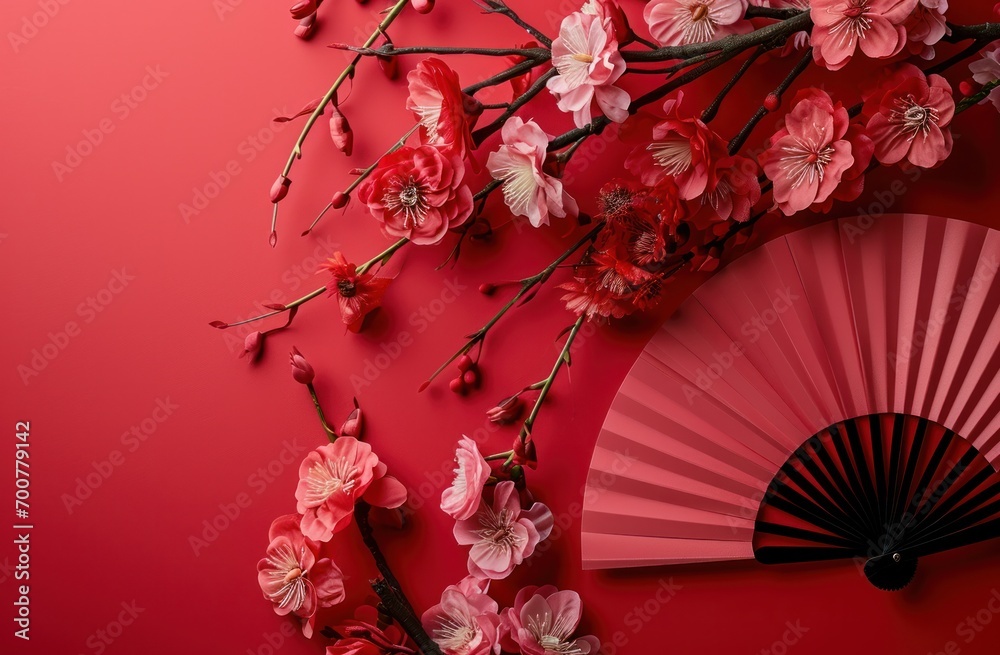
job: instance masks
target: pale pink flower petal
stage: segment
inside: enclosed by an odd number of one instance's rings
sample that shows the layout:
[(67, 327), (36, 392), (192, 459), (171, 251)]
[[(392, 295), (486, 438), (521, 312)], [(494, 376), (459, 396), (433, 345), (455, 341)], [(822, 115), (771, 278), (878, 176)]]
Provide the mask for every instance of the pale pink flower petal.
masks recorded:
[(425, 629), (446, 655), (484, 655), (500, 653), (500, 618), (496, 601), (477, 589), (463, 588), (459, 586), (449, 586), (443, 591), (440, 603), (430, 608), (422, 615), (421, 620)]
[[(618, 49), (612, 18), (579, 11), (569, 15), (561, 22), (559, 36), (552, 42), (552, 63), (558, 74), (547, 82), (547, 88), (555, 95), (560, 110), (573, 114), (575, 123), (579, 128), (592, 121), (591, 104), (596, 99), (603, 110), (607, 106), (607, 117), (615, 122), (621, 122), (627, 115), (629, 101), (627, 93), (612, 86), (625, 72), (626, 65)], [(607, 92), (611, 88), (615, 88), (614, 92)]]
[(574, 217), (578, 214), (576, 204), (564, 189), (561, 180), (543, 172), (549, 137), (533, 120), (525, 122), (518, 116), (513, 116), (505, 122), (502, 131), (503, 143), (497, 151), (490, 154), (486, 165), (494, 179), (503, 181), (502, 188), (505, 202), (513, 215), (527, 217), (532, 225), (536, 227), (549, 224), (549, 217)]
[(593, 636), (573, 637), (582, 616), (582, 605), (578, 593), (570, 590), (559, 591), (551, 585), (542, 587), (525, 587), (517, 594), (514, 607), (505, 609), (501, 616), (504, 633), (502, 644), (505, 650), (518, 650), (524, 655), (550, 655), (554, 653), (573, 653), (581, 655), (596, 655), (600, 648), (600, 642)]
[(480, 506), (481, 498), (486, 481), (490, 474), (490, 467), (481, 455), (475, 442), (466, 436), (462, 436), (456, 451), (456, 460), (455, 477), (451, 485), (442, 492), (441, 508), (446, 514), (460, 521), (471, 518)]
[(484, 578), (499, 579), (507, 577), (515, 567), (531, 556), (538, 544), (550, 535), (553, 524), (552, 514), (543, 504), (535, 503), (526, 511), (521, 510), (519, 496), (513, 482), (504, 480), (496, 485), (492, 502), (483, 504), (471, 519), (457, 521), (453, 532), (459, 545), (472, 545), (467, 566), (471, 575)]
[(888, 58), (898, 53), (906, 43), (906, 31), (904, 24), (916, 8), (918, 0), (812, 0), (810, 14), (814, 25), (811, 36), (815, 60), (831, 70), (838, 70), (848, 63), (859, 47), (870, 58)]
[(749, 32), (752, 28), (751, 22), (743, 19), (748, 6), (747, 0), (653, 0), (646, 5), (643, 14), (653, 38), (663, 46), (672, 46), (715, 41), (729, 35)]

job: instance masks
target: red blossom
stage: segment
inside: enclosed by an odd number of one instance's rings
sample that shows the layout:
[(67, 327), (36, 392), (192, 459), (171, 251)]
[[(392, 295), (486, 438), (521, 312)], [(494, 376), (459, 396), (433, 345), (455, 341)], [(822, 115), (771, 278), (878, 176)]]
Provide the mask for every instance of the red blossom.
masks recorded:
[(450, 229), (463, 225), (472, 216), (473, 204), (472, 192), (464, 182), (465, 166), (459, 155), (441, 148), (426, 145), (415, 148), (404, 147), (382, 158), (377, 167), (358, 189), (359, 198), (368, 205), (371, 214), (382, 224), (383, 232), (390, 236), (406, 238), (418, 245), (431, 245), (440, 242)]
[(379, 277), (369, 272), (358, 274), (356, 265), (348, 262), (342, 253), (338, 251), (325, 263), (320, 265), (320, 269), (329, 271), (332, 277), (327, 284), (328, 295), (337, 297), (343, 321), (350, 331), (359, 332), (362, 327), (365, 316), (380, 306), (383, 296), (391, 281), (389, 278)]
[(641, 179), (644, 184), (651, 186), (666, 177), (673, 177), (678, 187), (681, 199), (690, 200), (714, 189), (718, 181), (718, 163), (727, 156), (726, 143), (698, 117), (681, 110), (683, 94), (678, 92), (677, 97), (669, 99), (663, 104), (664, 117), (661, 121), (654, 115), (641, 111), (626, 122), (622, 129), (622, 136), (625, 141), (635, 145), (625, 162), (626, 168)]
[(481, 103), (462, 92), (457, 73), (438, 58), (431, 57), (421, 61), (407, 76), (409, 92), (405, 107), (415, 115), (420, 125), (419, 135), (422, 144), (441, 146), (464, 159), (476, 148), (470, 132), (482, 110)]

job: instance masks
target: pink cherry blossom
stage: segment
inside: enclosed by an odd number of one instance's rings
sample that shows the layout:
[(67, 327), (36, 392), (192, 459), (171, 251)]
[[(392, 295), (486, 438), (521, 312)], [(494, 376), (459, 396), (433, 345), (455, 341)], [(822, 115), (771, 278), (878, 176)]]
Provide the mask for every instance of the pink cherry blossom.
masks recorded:
[(482, 578), (502, 579), (508, 576), (516, 566), (532, 555), (537, 545), (549, 536), (553, 526), (553, 515), (545, 505), (536, 502), (527, 510), (522, 510), (518, 493), (512, 481), (503, 481), (496, 485), (492, 503), (484, 504), (472, 519), (456, 521), (454, 532), (458, 544), (472, 546), (469, 557), (468, 566), (471, 575)]
[(906, 45), (906, 31), (904, 24), (916, 7), (918, 0), (812, 0), (810, 13), (814, 25), (811, 36), (815, 60), (831, 70), (838, 70), (848, 63), (858, 47), (870, 58), (887, 58), (896, 54)]
[(855, 163), (851, 142), (845, 138), (850, 121), (847, 110), (839, 103), (835, 106), (827, 92), (816, 89), (808, 89), (796, 95), (792, 111), (786, 116), (784, 127), (771, 137), (770, 146), (759, 158), (766, 175), (774, 184), (773, 196), (778, 207), (787, 215), (802, 211), (817, 203), (823, 203), (837, 189), (843, 175)]
[(648, 186), (653, 186), (665, 177), (672, 177), (677, 185), (681, 199), (688, 200), (699, 197), (708, 190), (714, 189), (718, 180), (717, 166), (719, 161), (727, 156), (726, 143), (699, 118), (682, 111), (683, 93), (678, 93), (677, 97), (666, 100), (663, 106), (665, 118), (651, 125), (655, 118), (643, 112), (633, 117), (622, 129), (623, 140), (637, 144), (625, 161), (625, 166)]
[(657, 42), (664, 46), (672, 46), (715, 41), (729, 35), (746, 33), (752, 30), (752, 24), (744, 18), (748, 5), (748, 0), (653, 0), (646, 5), (643, 14), (651, 35)]
[(303, 619), (303, 633), (311, 638), (316, 611), (321, 607), (329, 607), (344, 600), (345, 596), (342, 571), (328, 558), (319, 558), (320, 546), (314, 541), (305, 537), (299, 529), (301, 517), (295, 513), (276, 518), (269, 530), (270, 543), (266, 555), (258, 564), (258, 580), (265, 597), (273, 602), (275, 612), (281, 616), (292, 614)]
[(894, 164), (906, 159), (910, 164), (924, 168), (934, 167), (948, 157), (952, 148), (950, 124), (955, 112), (955, 104), (949, 82), (939, 75), (926, 76), (919, 68), (910, 64), (901, 64), (883, 84), (880, 90), (865, 101), (865, 115), (870, 116), (865, 130), (874, 142), (876, 159), (884, 164)]
[(388, 508), (400, 507), (406, 501), (406, 490), (396, 479), (386, 474), (386, 467), (372, 450), (371, 446), (352, 437), (339, 437), (333, 443), (322, 446), (307, 455), (299, 467), (300, 480), (296, 489), (297, 511), (302, 514), (301, 525), (302, 534), (311, 539), (322, 542), (328, 541), (332, 535), (348, 526), (352, 519), (355, 504), (360, 498), (374, 506)]
[(458, 445), (455, 458), (456, 462), (455, 475), (451, 485), (442, 492), (441, 509), (455, 520), (465, 520), (471, 518), (479, 508), (484, 487), (490, 473), (490, 467), (478, 450), (476, 443), (467, 436), (463, 436)]
[[(981, 58), (970, 63), (969, 68), (975, 82), (984, 85), (1000, 79), (1000, 42), (996, 42), (981, 52)], [(984, 102), (991, 101), (1000, 112), (1000, 88), (993, 88)]]
[(908, 40), (907, 51), (928, 60), (935, 58), (935, 50), (933, 46), (939, 42), (945, 35), (949, 35), (951, 31), (947, 24), (945, 15), (948, 10), (948, 0), (919, 0), (915, 8), (904, 24)]
[(526, 216), (534, 227), (549, 224), (549, 217), (575, 217), (578, 212), (577, 202), (565, 191), (561, 180), (543, 172), (549, 137), (533, 120), (525, 122), (518, 116), (512, 116), (505, 123), (502, 129), (503, 144), (497, 152), (490, 153), (487, 163), (487, 168), (494, 179), (501, 180), (505, 203), (515, 216)]
[(500, 653), (498, 604), (486, 594), (485, 589), (463, 580), (464, 584), (448, 586), (442, 594), (440, 603), (428, 609), (422, 616), (421, 620), (425, 629), (446, 655), (484, 655)]
[(574, 12), (562, 20), (558, 37), (552, 43), (552, 62), (558, 74), (547, 82), (547, 87), (554, 95), (561, 110), (573, 114), (575, 124), (580, 128), (592, 121), (591, 105), (595, 101), (606, 117), (618, 124), (627, 118), (630, 99), (627, 92), (612, 85), (625, 73), (626, 65), (619, 51), (611, 18), (602, 18), (592, 13)]
[(541, 587), (529, 586), (520, 590), (515, 599), (515, 607), (505, 609), (502, 618), (505, 635), (502, 643), (503, 649), (513, 652), (518, 651), (523, 655), (551, 655), (555, 653), (572, 653), (582, 655), (596, 655), (600, 649), (600, 641), (594, 636), (573, 637), (582, 616), (582, 603), (578, 593), (571, 590), (558, 591), (555, 586), (548, 585)]
[(699, 229), (707, 229), (711, 224), (730, 219), (741, 222), (748, 220), (752, 208), (761, 197), (761, 189), (758, 177), (758, 165), (751, 159), (740, 156), (722, 158), (718, 166), (718, 180), (713, 189), (707, 191), (694, 202), (700, 204), (690, 217), (691, 222)]

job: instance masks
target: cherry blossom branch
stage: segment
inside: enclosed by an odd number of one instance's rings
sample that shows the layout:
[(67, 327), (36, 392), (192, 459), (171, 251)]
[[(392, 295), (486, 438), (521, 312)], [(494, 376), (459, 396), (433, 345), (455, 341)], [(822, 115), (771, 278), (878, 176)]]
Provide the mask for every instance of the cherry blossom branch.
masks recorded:
[(452, 362), (471, 351), (473, 347), (483, 342), (490, 329), (515, 305), (527, 302), (533, 297), (534, 293), (529, 294), (535, 287), (545, 283), (560, 265), (573, 254), (596, 238), (600, 231), (605, 226), (605, 221), (600, 221), (579, 240), (549, 264), (545, 269), (534, 275), (520, 280), (520, 288), (516, 294), (485, 324), (467, 337), (467, 342), (438, 367), (420, 387), (418, 391), (424, 391), (436, 377)]
[(547, 71), (543, 74), (521, 95), (512, 102), (504, 112), (488, 125), (473, 132), (473, 142), (477, 147), (491, 135), (502, 128), (507, 119), (514, 115), (518, 109), (527, 103), (541, 91), (545, 86), (548, 80), (558, 73), (554, 68)]
[[(333, 100), (342, 84), (353, 75), (363, 55), (356, 55), (348, 65), (341, 73), (327, 92), (321, 99), (312, 113), (307, 120), (295, 143), (279, 179), (287, 179), (295, 160), (302, 157), (302, 146), (309, 133), (328, 103)], [(380, 23), (365, 42), (363, 47), (369, 47), (375, 43), (407, 5), (410, 0), (397, 0)], [(269, 241), (271, 248), (275, 247), (277, 240), (276, 223), (277, 219), (278, 203), (274, 202)]]
[(535, 38), (543, 45), (547, 47), (551, 47), (551, 39), (544, 35), (541, 31), (527, 23), (502, 0), (484, 0), (475, 3), (484, 10), (484, 13), (495, 13), (503, 15), (507, 17)]
[[(563, 365), (570, 366), (571, 362), (570, 350), (574, 341), (586, 319), (586, 314), (581, 314), (569, 330), (566, 340), (548, 376), (542, 383), (538, 397), (535, 401), (531, 411), (523, 423), (518, 435), (518, 438), (523, 445), (531, 436), (531, 431), (544, 401), (549, 393), (558, 374)], [(515, 452), (510, 452), (503, 465), (505, 469), (509, 468), (514, 460)]]
[(310, 394), (322, 426), (327, 435), (328, 439), (332, 442), (334, 442), (338, 436), (336, 432), (328, 423), (313, 384), (309, 381), (306, 385)]
[(502, 83), (525, 73), (543, 63), (546, 60), (538, 60), (528, 59), (488, 78), (464, 88), (463, 92), (469, 95), (473, 95), (482, 89)]
[[(287, 323), (283, 327), (287, 327), (299, 306), (321, 295), (328, 289), (325, 285), (296, 300), (270, 312), (232, 323), (227, 323), (220, 321), (213, 321), (210, 325), (219, 329), (225, 329), (265, 319), (286, 312), (292, 312)], [(393, 254), (409, 242), (405, 237), (394, 243), (377, 255), (359, 266), (356, 271), (359, 276), (376, 264), (384, 265), (391, 258)]]
[(674, 46), (668, 46), (649, 51), (621, 51), (624, 61), (639, 62), (655, 62), (688, 58), (714, 52), (740, 51), (774, 40), (782, 40), (799, 31), (808, 31), (811, 25), (810, 12), (799, 12), (789, 18), (766, 26), (745, 34), (733, 35), (712, 42)]
[[(770, 111), (763, 103), (742, 129), (729, 143), (728, 149), (729, 155), (735, 155), (743, 146), (757, 125)], [(812, 49), (808, 48), (802, 57), (785, 78), (768, 96), (773, 95), (778, 101), (796, 79), (807, 69), (813, 58)]]
[(745, 18), (749, 19), (756, 18), (767, 18), (781, 20), (787, 20), (803, 13), (808, 14), (809, 10), (802, 10), (791, 8), (782, 9), (750, 5), (745, 14)]
[(942, 40), (950, 42), (956, 42), (969, 39), (981, 40), (987, 42), (989, 42), (1000, 39), (1000, 23), (987, 22), (987, 23), (968, 25), (959, 25), (948, 23), (950, 30), (950, 34), (944, 36)]
[(355, 505), (355, 516), (363, 542), (368, 549), (382, 577), (371, 582), (373, 590), (377, 593), (385, 610), (395, 619), (424, 655), (442, 655), (438, 646), (423, 628), (421, 622), (391, 569), (375, 537), (369, 519), (371, 506), (362, 500)]
[[(383, 153), (378, 159), (363, 170), (355, 178), (341, 193), (347, 198), (375, 169), (381, 159), (395, 152), (404, 146), (409, 137), (418, 129), (419, 124), (413, 126), (398, 140)], [(305, 231), (302, 232), (301, 236), (305, 236), (309, 234), (328, 211), (333, 207), (334, 203), (332, 199), (321, 211)]]
[(729, 93), (738, 83), (758, 58), (770, 49), (767, 44), (762, 44), (755, 49), (751, 55), (741, 66), (735, 75), (729, 80), (716, 97), (705, 109), (702, 113), (701, 118), (702, 122), (707, 123), (714, 119), (722, 103)]
[(551, 51), (545, 48), (499, 48), (465, 47), (423, 46), (397, 47), (389, 42), (377, 48), (351, 46), (346, 44), (333, 44), (328, 47), (354, 52), (364, 56), (387, 57), (417, 54), (466, 55), (477, 55), (495, 57), (519, 56), (538, 61), (548, 61), (551, 57)]
[[(462, 92), (470, 96), (485, 88), (499, 84), (525, 73), (544, 62), (546, 59), (528, 59), (482, 81), (464, 88)], [(345, 200), (376, 168), (381, 159), (397, 150), (405, 145), (406, 140), (418, 129), (419, 125), (414, 125), (394, 144), (380, 157), (366, 168), (362, 170), (344, 190), (340, 192)], [(332, 199), (321, 211), (306, 230), (302, 233), (302, 237), (308, 235), (329, 210), (333, 208), (334, 203)]]
[(963, 99), (956, 105), (956, 113), (963, 111), (984, 100), (990, 95), (990, 92), (1000, 86), (1000, 80), (994, 80), (984, 85), (978, 92)]

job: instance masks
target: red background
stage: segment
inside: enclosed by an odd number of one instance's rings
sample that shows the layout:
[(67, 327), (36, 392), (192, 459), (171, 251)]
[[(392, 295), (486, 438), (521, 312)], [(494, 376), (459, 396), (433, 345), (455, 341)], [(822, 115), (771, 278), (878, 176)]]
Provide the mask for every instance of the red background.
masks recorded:
[[(293, 173), (292, 193), (282, 205), (280, 242), (273, 252), (266, 243), (270, 207), (265, 196), (300, 126), (272, 131), (273, 110), (288, 113), (321, 94), (344, 65), (344, 54), (322, 47), (331, 41), (358, 42), (371, 31), (381, 5), (329, 0), (318, 37), (309, 45), (292, 37), (285, 3), (195, 0), (138, 4), (121, 0), (66, 1), (44, 25), (16, 47), (7, 35), (2, 51), (4, 219), (0, 228), (3, 321), (2, 390), (3, 457), (13, 457), (15, 421), (31, 421), (31, 642), (12, 639), (14, 549), (6, 527), (0, 557), (1, 650), (19, 653), (268, 653), (269, 639), (283, 654), (323, 652), (319, 644), (278, 633), (283, 623), (261, 597), (255, 574), (271, 518), (293, 510), (297, 464), (281, 464), (285, 440), (307, 449), (323, 443), (307, 393), (288, 376), (286, 350), (296, 344), (318, 369), (317, 389), (337, 424), (357, 393), (368, 418), (367, 437), (421, 505), (404, 534), (382, 540), (416, 607), (425, 608), (465, 572), (465, 553), (450, 537), (450, 521), (435, 507), (458, 435), (488, 428), (483, 411), (496, 399), (546, 374), (556, 353), (553, 337), (570, 321), (551, 289), (501, 323), (488, 341), (482, 391), (463, 399), (446, 392), (446, 379), (417, 396), (418, 383), (503, 301), (478, 294), (479, 282), (534, 273), (561, 250), (560, 228), (538, 231), (505, 227), (492, 244), (468, 246), (456, 268), (434, 271), (450, 246), (412, 250), (369, 331), (345, 335), (334, 305), (318, 300), (304, 308), (292, 330), (276, 336), (255, 368), (236, 359), (233, 336), (208, 328), (208, 320), (248, 316), (257, 301), (288, 301), (323, 283), (310, 272), (335, 247), (362, 261), (387, 244), (359, 206), (327, 219), (310, 239), (296, 236), (355, 166), (366, 166), (411, 124), (403, 108), (405, 83), (388, 81), (366, 60), (345, 109), (359, 138), (350, 161), (334, 152), (321, 122)], [(1000, 578), (995, 543), (926, 560), (914, 585), (897, 595), (877, 592), (848, 564), (767, 568), (757, 564), (581, 573), (578, 518), (569, 508), (579, 500), (592, 445), (612, 395), (659, 317), (599, 329), (580, 342), (570, 376), (562, 378), (535, 428), (542, 464), (530, 481), (567, 527), (545, 553), (493, 588), (502, 605), (526, 582), (549, 582), (581, 592), (588, 629), (610, 643), (619, 630), (628, 644), (605, 652), (740, 653), (778, 652), (994, 653), (1000, 638), (1000, 619), (971, 634), (959, 624), (984, 609)], [(996, 111), (982, 106), (957, 118), (955, 154), (942, 168), (915, 181), (896, 170), (873, 173), (863, 202), (839, 207), (836, 215), (855, 214), (880, 200), (891, 211), (927, 212), (1000, 226), (994, 157), (1000, 140)], [(406, 12), (391, 32), (398, 45), (426, 42), (506, 45), (527, 40), (505, 19), (479, 16), (471, 3), (442, 1), (429, 17)], [(791, 63), (772, 61), (733, 93), (715, 127), (730, 135)], [(579, 151), (569, 174), (582, 201), (620, 162), (596, 140)], [(354, 602), (365, 597), (371, 569), (352, 530), (334, 542)], [(233, 160), (238, 171), (206, 208), (186, 222), (178, 209)], [(105, 119), (112, 130), (60, 181), (52, 166)], [(0, 6), (2, 32), (20, 33), (40, 8), (39, 0), (9, 0)], [(513, 3), (549, 34), (576, 2)], [(372, 382), (356, 389), (352, 381), (405, 331), (414, 339)], [(196, 554), (190, 540), (242, 494), (251, 502)], [(67, 507), (65, 497), (116, 451), (119, 464), (83, 502)], [(143, 609), (112, 644), (100, 646), (98, 632), (118, 618), (123, 601)], [(123, 435), (153, 415), (159, 399), (177, 406), (141, 443)], [(954, 21), (988, 21), (993, 2), (952, 3)], [(25, 382), (19, 371), (52, 339), (66, 346)], [(852, 65), (833, 85), (853, 105), (864, 67)], [(150, 66), (160, 78), (126, 114), (120, 97), (142, 82)], [(467, 84), (500, 63), (469, 58), (454, 62)], [(533, 111), (551, 133), (568, 127), (545, 97)], [(666, 606), (654, 603), (659, 580), (681, 586)], [(489, 450), (506, 450), (514, 433), (509, 427), (489, 437)], [(769, 223), (761, 232), (771, 236), (818, 218)], [(789, 622), (807, 629), (794, 645), (779, 644)], [(122, 269), (132, 280), (118, 294), (102, 292)], [(464, 289), (456, 303), (440, 303), (447, 280)], [(663, 314), (699, 279), (676, 285)], [(633, 608), (649, 602), (656, 615), (643, 624)], [(758, 145), (774, 123), (765, 121), (750, 145)], [(71, 320), (79, 327), (67, 341), (58, 335)], [(907, 188), (902, 196), (885, 195), (895, 181)], [(4, 477), (4, 498), (13, 497), (13, 480)], [(435, 318), (421, 331), (421, 307)], [(626, 5), (637, 23), (640, 3)], [(92, 296), (102, 311), (86, 309)]]

